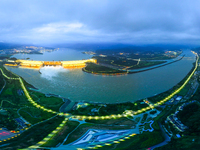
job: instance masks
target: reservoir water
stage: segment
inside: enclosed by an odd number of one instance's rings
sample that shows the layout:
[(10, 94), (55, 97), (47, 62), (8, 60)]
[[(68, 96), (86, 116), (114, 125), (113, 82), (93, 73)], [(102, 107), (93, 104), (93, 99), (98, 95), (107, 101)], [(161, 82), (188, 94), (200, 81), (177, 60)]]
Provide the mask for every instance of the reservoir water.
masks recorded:
[[(8, 69), (17, 74), (23, 77), (26, 81), (34, 86), (44, 93), (51, 93), (56, 94), (77, 102), (79, 101), (111, 103), (133, 101), (140, 99), (146, 98), (165, 91), (171, 88), (183, 79), (192, 68), (192, 64), (195, 60), (195, 55), (188, 50), (182, 51), (185, 56), (182, 60), (176, 62), (162, 67), (138, 73), (121, 76), (105, 76), (89, 74), (82, 71), (82, 69), (64, 69), (61, 67), (44, 67), (40, 69), (41, 75), (38, 69), (14, 68), (8, 67)], [(14, 55), (13, 57), (22, 58), (28, 57), (34, 60), (69, 60), (86, 59), (91, 57), (90, 55), (82, 54), (80, 51), (63, 49), (50, 53), (44, 53), (44, 55), (30, 55), (22, 56), (23, 54)]]

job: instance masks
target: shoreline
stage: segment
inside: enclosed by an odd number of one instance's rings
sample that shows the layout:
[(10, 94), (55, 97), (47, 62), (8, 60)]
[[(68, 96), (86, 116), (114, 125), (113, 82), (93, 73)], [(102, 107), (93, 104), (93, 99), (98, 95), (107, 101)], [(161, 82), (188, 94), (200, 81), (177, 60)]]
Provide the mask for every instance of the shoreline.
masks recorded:
[(126, 72), (122, 73), (124, 72), (120, 73), (98, 73), (94, 72), (96, 73), (92, 72), (91, 72), (87, 70), (85, 70), (85, 66), (83, 69), (82, 67), (82, 71), (88, 73), (96, 75), (109, 76), (114, 76), (121, 75), (125, 75), (129, 74)]
[[(164, 64), (162, 64), (158, 66), (155, 65), (155, 67), (151, 66), (148, 66), (153, 68), (149, 68), (142, 70), (138, 71), (134, 71), (128, 70), (121, 73), (107, 73), (109, 72), (105, 73), (107, 72), (103, 73), (91, 72), (92, 71), (85, 70), (85, 66), (83, 69), (82, 67), (82, 71), (88, 73), (96, 75), (109, 76), (111, 76), (124, 75), (137, 73), (144, 72), (150, 70), (151, 70), (161, 67), (174, 63), (183, 59), (185, 55), (182, 56), (182, 57), (177, 60), (175, 60), (171, 62)], [(144, 67), (140, 67), (142, 68), (139, 68), (136, 70), (146, 68)]]
[(182, 56), (182, 57), (177, 60), (164, 64), (160, 65), (161, 66), (156, 66), (152, 68), (147, 69), (139, 71), (131, 72), (127, 73), (130, 74), (137, 73), (146, 71), (155, 69), (161, 67), (174, 63), (183, 59), (185, 55)]

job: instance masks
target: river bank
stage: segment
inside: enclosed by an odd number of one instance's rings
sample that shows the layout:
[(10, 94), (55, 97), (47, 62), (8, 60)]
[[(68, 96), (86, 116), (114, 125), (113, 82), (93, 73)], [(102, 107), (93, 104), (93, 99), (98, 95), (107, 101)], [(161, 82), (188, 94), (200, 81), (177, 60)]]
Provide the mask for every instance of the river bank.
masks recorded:
[(157, 65), (153, 67), (142, 70), (138, 71), (133, 71), (129, 70), (129, 74), (142, 72), (154, 69), (168, 65), (174, 63), (183, 59), (185, 55), (183, 55), (180, 59), (167, 63), (159, 65)]
[(105, 73), (99, 72), (95, 72), (87, 70), (86, 71), (86, 67), (82, 68), (82, 72), (83, 71), (87, 73), (90, 73), (96, 75), (110, 76), (124, 75), (129, 74), (127, 72), (123, 71), (118, 71), (117, 73), (117, 71), (113, 73), (114, 72), (103, 72)]
[[(127, 69), (126, 71), (122, 70), (118, 70), (103, 66), (95, 64), (88, 64), (86, 67), (82, 68), (82, 71), (96, 75), (104, 75), (109, 76), (124, 75), (129, 74), (138, 73), (154, 69), (168, 65), (174, 63), (183, 59), (185, 55), (182, 56), (182, 57), (176, 60), (169, 62), (165, 63), (167, 62), (160, 63), (156, 65), (152, 65), (147, 67), (141, 67), (136, 69), (140, 71), (134, 71), (131, 69)], [(99, 67), (100, 69), (97, 68)]]

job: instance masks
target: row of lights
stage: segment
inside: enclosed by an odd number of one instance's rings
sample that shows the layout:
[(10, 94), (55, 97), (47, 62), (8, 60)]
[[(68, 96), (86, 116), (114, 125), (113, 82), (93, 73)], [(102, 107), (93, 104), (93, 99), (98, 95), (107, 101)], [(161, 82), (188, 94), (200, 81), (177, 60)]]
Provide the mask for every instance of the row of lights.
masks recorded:
[[(19, 136), (21, 134), (14, 134), (16, 135), (9, 138), (2, 140), (0, 140), (0, 143), (3, 142), (7, 141)], [(1, 131), (3, 129), (1, 128), (0, 128)], [(19, 133), (19, 131), (15, 132), (18, 133)], [(9, 131), (12, 133), (15, 133), (13, 132)]]
[[(22, 134), (16, 134), (15, 136), (5, 139), (2, 141), (0, 141), (0, 143), (3, 142), (13, 139), (21, 135)], [(64, 125), (68, 120), (66, 117), (65, 119), (56, 129), (60, 130), (62, 126), (63, 128)], [(48, 118), (48, 119), (38, 122), (37, 124), (44, 122), (53, 118)], [(31, 129), (34, 125), (28, 128), (29, 127), (27, 127), (21, 130), (27, 130)], [(19, 131), (14, 132), (17, 133), (19, 133)], [(1, 131), (3, 129), (1, 128), (0, 128)], [(48, 137), (50, 135), (49, 133)], [(13, 131), (12, 133), (14, 133)], [(27, 150), (29, 150), (28, 148)]]
[[(24, 91), (26, 95), (26, 96), (28, 99), (29, 101), (31, 99), (32, 101), (32, 99), (28, 93), (25, 87), (21, 78), (13, 78), (9, 77), (5, 74), (4, 73), (2, 69), (0, 68), (1, 71), (4, 77), (8, 78), (6, 79), (19, 80)], [(5, 139), (2, 141), (0, 141), (0, 143), (3, 142), (5, 142), (12, 139), (17, 137), (21, 135), (20, 134), (16, 134), (15, 136)], [(64, 126), (64, 124), (60, 124), (60, 126), (55, 129), (60, 129), (61, 126)], [(66, 118), (62, 123), (66, 123), (67, 122), (63, 122), (69, 119)], [(25, 128), (25, 130), (31, 129), (29, 128)], [(42, 120), (40, 123), (43, 122)], [(17, 133), (19, 132), (18, 130)]]
[(49, 134), (48, 135), (48, 136), (43, 139), (43, 140), (39, 142), (35, 145), (33, 145), (29, 147), (28, 148), (28, 149), (35, 148), (40, 148), (38, 147), (44, 144), (54, 136), (56, 135), (54, 134), (57, 134), (64, 126), (67, 122), (68, 120), (68, 118), (65, 118), (59, 126)]
[(16, 135), (6, 139), (5, 139), (1, 141), (0, 139), (0, 143), (3, 142), (9, 141), (10, 140), (16, 137), (20, 136), (20, 134), (16, 134)]
[[(6, 139), (2, 140), (0, 140), (0, 144), (2, 142), (5, 142), (12, 139), (17, 137), (21, 135), (20, 134), (16, 134), (16, 135)], [(4, 76), (9, 79), (16, 80), (18, 80), (18, 78), (11, 78), (9, 77), (5, 74), (4, 73), (2, 69), (0, 68), (1, 71), (3, 75)], [(29, 128), (24, 128), (27, 130)], [(17, 133), (19, 132), (18, 130)]]
[(169, 121), (178, 131), (183, 132), (183, 130), (179, 129), (173, 122), (169, 117), (169, 115), (167, 118)]
[[(100, 144), (93, 146), (85, 148), (87, 149), (96, 149), (100, 148), (104, 146), (111, 146), (113, 144), (118, 144), (126, 140), (127, 140), (136, 135), (137, 134), (129, 134), (124, 137), (116, 140), (109, 141), (111, 142), (109, 142)], [(86, 150), (83, 148), (77, 148), (77, 150)]]

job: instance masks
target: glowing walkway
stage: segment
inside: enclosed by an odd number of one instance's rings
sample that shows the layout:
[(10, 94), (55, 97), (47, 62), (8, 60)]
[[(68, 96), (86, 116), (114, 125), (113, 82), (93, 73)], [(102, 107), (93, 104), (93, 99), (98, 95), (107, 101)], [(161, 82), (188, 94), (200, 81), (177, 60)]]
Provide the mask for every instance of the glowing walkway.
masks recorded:
[(39, 147), (47, 142), (49, 141), (47, 140), (49, 140), (55, 136), (55, 134), (57, 134), (64, 126), (67, 122), (68, 120), (66, 117), (64, 121), (62, 121), (62, 122), (58, 127), (49, 134), (48, 135), (48, 136), (43, 139), (43, 140), (39, 142), (35, 145), (33, 145), (27, 148), (30, 149), (34, 149), (39, 148)]

